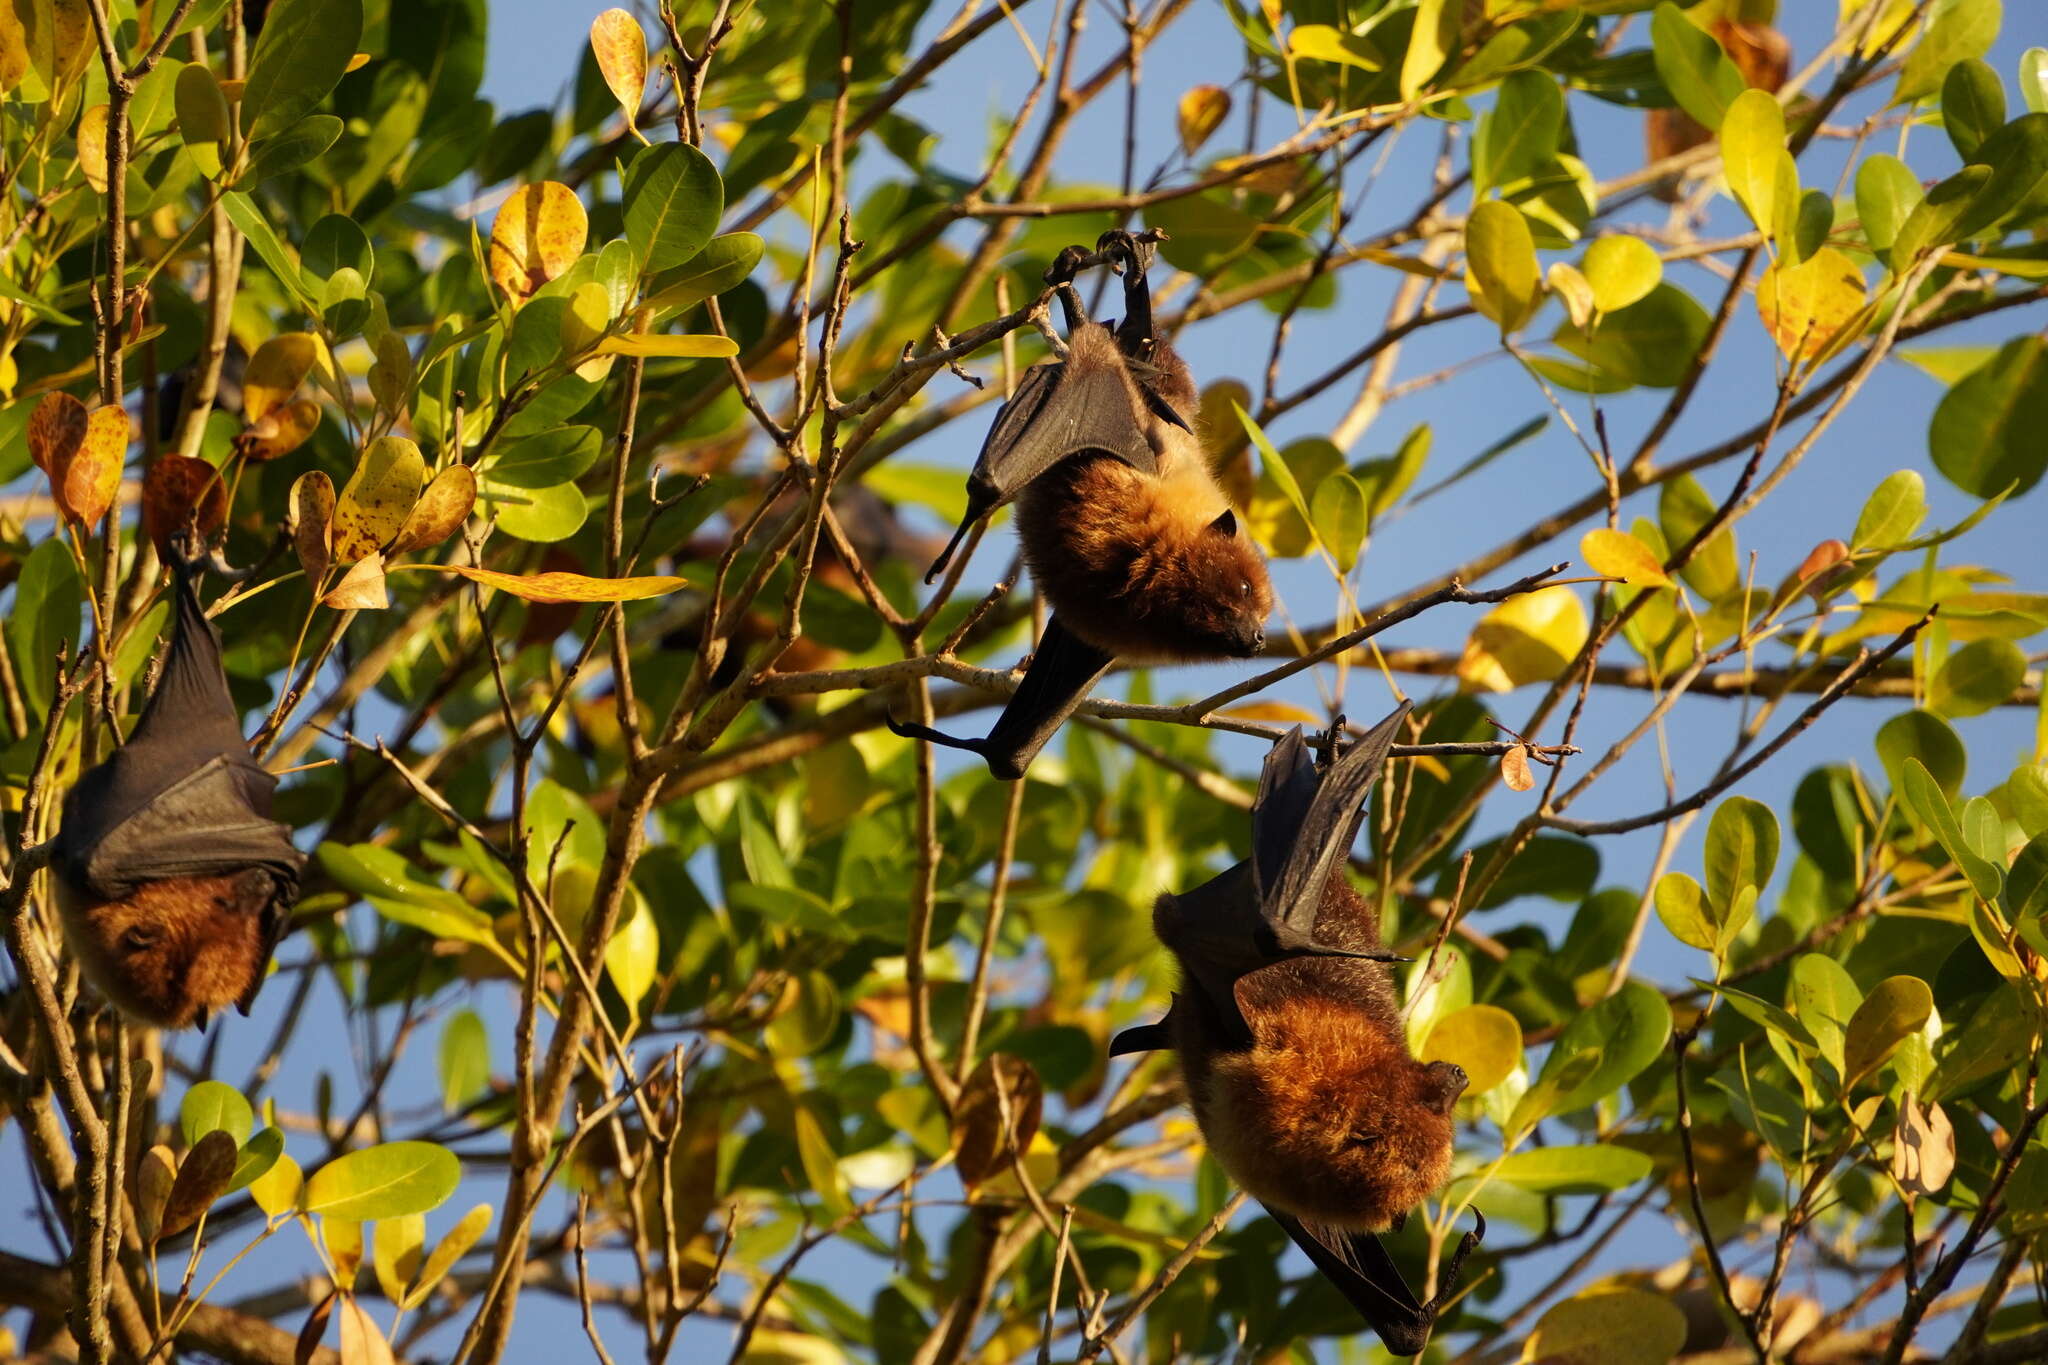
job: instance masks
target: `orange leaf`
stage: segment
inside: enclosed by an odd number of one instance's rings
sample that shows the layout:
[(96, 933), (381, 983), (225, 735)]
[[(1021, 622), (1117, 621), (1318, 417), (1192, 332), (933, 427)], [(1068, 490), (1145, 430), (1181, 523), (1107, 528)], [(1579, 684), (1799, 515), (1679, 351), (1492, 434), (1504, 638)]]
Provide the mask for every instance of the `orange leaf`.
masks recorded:
[(75, 454), (53, 479), (53, 492), (62, 513), (74, 521), (88, 526), (103, 517), (116, 501), (130, 436), (129, 416), (121, 406), (104, 406), (91, 412), (84, 438)]
[(353, 72), (364, 66), (372, 59), (371, 54), (364, 52), (354, 53), (345, 68), (345, 73)]
[(207, 543), (227, 522), (227, 496), (219, 470), (204, 460), (176, 455), (163, 455), (148, 472), (143, 483), (141, 511), (142, 527), (163, 558), (170, 559), (170, 540), (195, 524), (199, 543)]
[(1267, 700), (1247, 703), (1224, 710), (1218, 714), (1228, 718), (1251, 721), (1266, 721), (1302, 725), (1311, 729), (1321, 728), (1325, 724), (1324, 720), (1302, 708), (1285, 703)]
[(89, 412), (83, 402), (66, 392), (54, 391), (42, 396), (31, 414), (26, 435), (33, 462), (54, 480), (61, 477), (59, 471), (68, 464), (83, 442), (89, 421)]
[(613, 8), (598, 15), (591, 25), (589, 39), (594, 57), (607, 84), (624, 111), (630, 124), (634, 123), (642, 101), (647, 71), (647, 47), (645, 35), (637, 19), (625, 9)]
[(357, 561), (347, 572), (336, 586), (321, 599), (324, 605), (334, 608), (356, 610), (362, 609), (381, 610), (389, 605), (384, 561), (382, 555), (373, 553)]
[(315, 470), (302, 475), (292, 485), (289, 499), (293, 522), (294, 548), (302, 569), (314, 592), (318, 590), (331, 564), (332, 523), (336, 502), (335, 485), (326, 473)]
[(1512, 792), (1523, 792), (1530, 790), (1534, 784), (1526, 748), (1516, 747), (1502, 755), (1500, 766), (1503, 782)]
[(234, 440), (234, 448), (250, 463), (261, 463), (279, 458), (294, 451), (309, 438), (321, 420), (321, 407), (312, 399), (299, 399), (276, 408), (251, 423)]
[(394, 555), (439, 544), (455, 533), (468, 518), (476, 502), (477, 480), (472, 470), (462, 465), (453, 465), (437, 473), (407, 515), (391, 546)]
[(542, 572), (525, 576), (465, 566), (445, 565), (404, 565), (415, 570), (454, 573), (488, 587), (499, 589), (533, 602), (617, 602), (645, 599), (670, 593), (684, 587), (687, 580), (670, 576), (649, 576), (618, 578), (601, 578), (566, 572)]
[(568, 186), (550, 181), (524, 186), (504, 202), (495, 219), (488, 254), (491, 277), (515, 302), (522, 302), (569, 267), (582, 252), (587, 236), (587, 216), (580, 201)]

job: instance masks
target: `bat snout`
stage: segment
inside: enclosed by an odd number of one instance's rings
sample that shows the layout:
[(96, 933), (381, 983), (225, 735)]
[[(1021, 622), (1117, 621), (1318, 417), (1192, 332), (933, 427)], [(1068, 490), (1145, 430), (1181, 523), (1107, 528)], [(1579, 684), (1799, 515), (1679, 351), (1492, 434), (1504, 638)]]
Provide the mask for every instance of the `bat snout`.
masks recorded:
[(1232, 643), (1235, 653), (1240, 657), (1255, 657), (1264, 651), (1266, 639), (1263, 623), (1253, 623), (1239, 628), (1235, 633)]

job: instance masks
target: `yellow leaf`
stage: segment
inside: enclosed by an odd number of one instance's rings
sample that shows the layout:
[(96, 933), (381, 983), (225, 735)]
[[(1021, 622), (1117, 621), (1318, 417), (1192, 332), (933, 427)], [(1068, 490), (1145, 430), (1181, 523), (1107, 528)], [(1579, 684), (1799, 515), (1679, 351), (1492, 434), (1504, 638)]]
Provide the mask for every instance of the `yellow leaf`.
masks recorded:
[(423, 1215), (415, 1214), (378, 1220), (372, 1231), (372, 1261), (378, 1282), (391, 1303), (402, 1302), (412, 1279), (419, 1269), (424, 1255), (425, 1224)]
[(1656, 554), (1642, 541), (1628, 532), (1603, 528), (1585, 533), (1580, 544), (1582, 557), (1595, 572), (1610, 578), (1618, 578), (1635, 587), (1671, 587), (1672, 583)]
[(319, 361), (320, 349), (317, 339), (311, 333), (295, 332), (270, 337), (260, 344), (246, 365), (243, 386), (245, 420), (253, 426), (292, 397)]
[(1323, 728), (1325, 720), (1302, 708), (1286, 703), (1266, 700), (1246, 703), (1219, 712), (1222, 716), (1241, 720), (1298, 724), (1311, 729)]
[(1685, 1313), (1664, 1295), (1631, 1288), (1598, 1287), (1550, 1307), (1527, 1338), (1520, 1358), (1524, 1365), (1666, 1365), (1684, 1345), (1688, 1329)]
[(1449, 1013), (1437, 1021), (1416, 1057), (1423, 1062), (1450, 1061), (1464, 1068), (1468, 1078), (1466, 1096), (1480, 1096), (1505, 1080), (1522, 1061), (1523, 1037), (1520, 1026), (1512, 1014), (1494, 1005), (1470, 1005)]
[(472, 470), (462, 465), (453, 465), (437, 473), (407, 515), (391, 546), (393, 555), (437, 545), (455, 533), (469, 517), (477, 497), (477, 480)]
[(337, 502), (333, 522), (333, 556), (338, 563), (351, 563), (371, 554), (397, 534), (420, 495), (425, 481), (425, 463), (416, 444), (404, 437), (385, 436), (373, 442), (364, 453)]
[(516, 302), (523, 301), (568, 268), (582, 252), (587, 236), (587, 214), (574, 192), (566, 185), (549, 181), (524, 186), (502, 204), (493, 226), (488, 255), (491, 277)]
[(289, 496), (296, 556), (311, 588), (317, 592), (331, 563), (332, 522), (336, 503), (335, 490), (327, 473), (315, 470), (302, 475), (292, 485)]
[(322, 603), (332, 608), (350, 610), (381, 610), (389, 606), (384, 560), (381, 555), (372, 553), (354, 564), (332, 590), (322, 597)]
[(1520, 211), (1502, 200), (1487, 200), (1474, 209), (1467, 224), (1467, 260), (1471, 279), (1478, 287), (1473, 301), (1482, 313), (1497, 322), (1504, 336), (1519, 329), (1533, 313), (1540, 296), (1540, 276), (1531, 229)]
[(629, 125), (634, 124), (643, 98), (647, 69), (647, 47), (645, 35), (637, 19), (625, 9), (613, 8), (598, 15), (591, 25), (589, 39), (593, 54), (606, 83), (625, 112)]
[(352, 1289), (361, 1265), (363, 1252), (362, 1224), (358, 1221), (338, 1218), (322, 1218), (321, 1223), (321, 1236), (333, 1264), (335, 1285), (344, 1291)]
[(261, 463), (280, 458), (294, 451), (309, 438), (321, 421), (321, 407), (312, 399), (298, 399), (274, 408), (262, 417), (250, 423), (233, 441), (235, 450), (251, 463)]
[(107, 189), (107, 156), (109, 105), (102, 103), (86, 109), (80, 118), (76, 135), (77, 159), (88, 183), (94, 191), (104, 194)]
[(252, 1199), (267, 1216), (275, 1217), (293, 1210), (297, 1205), (303, 1185), (303, 1174), (297, 1162), (289, 1154), (282, 1154), (264, 1175), (258, 1177), (249, 1187)]
[(1570, 587), (1552, 586), (1509, 599), (1489, 612), (1474, 629), (1457, 666), (1457, 675), (1469, 690), (1508, 691), (1523, 684), (1556, 678), (1584, 643), (1589, 632), (1584, 606)]
[(1211, 85), (1196, 85), (1183, 94), (1179, 101), (1177, 115), (1177, 130), (1183, 150), (1190, 156), (1203, 145), (1229, 115), (1232, 105), (1231, 97), (1222, 87)]
[(1595, 294), (1585, 275), (1567, 262), (1555, 262), (1547, 269), (1546, 279), (1551, 291), (1557, 294), (1563, 302), (1573, 326), (1584, 330), (1591, 321), (1597, 305)]
[(1662, 263), (1654, 249), (1640, 239), (1624, 235), (1609, 235), (1597, 239), (1586, 251), (1580, 267), (1593, 292), (1595, 303), (1602, 312), (1612, 313), (1646, 297), (1661, 281)]
[(426, 1259), (425, 1265), (401, 1307), (409, 1311), (424, 1301), (438, 1282), (475, 1244), (489, 1225), (493, 1211), (492, 1206), (487, 1203), (473, 1207), (440, 1241)]
[[(1779, 162), (1786, 154), (1786, 130), (1783, 112), (1776, 98), (1766, 91), (1749, 88), (1736, 97), (1727, 108), (1719, 134), (1722, 153), (1724, 177), (1733, 195), (1768, 239), (1779, 216)], [(1792, 194), (1797, 195), (1796, 174)]]
[(105, 515), (117, 498), (131, 430), (128, 414), (122, 407), (110, 405), (91, 411), (83, 439), (70, 459), (52, 479), (54, 497), (65, 517), (89, 526)]
[(610, 321), (609, 293), (604, 286), (595, 282), (588, 282), (577, 287), (570, 296), (562, 317), (561, 330), (563, 354), (573, 358), (591, 349), (601, 338)]
[(1772, 267), (1758, 281), (1756, 297), (1759, 313), (1782, 353), (1796, 364), (1823, 357), (1838, 333), (1852, 323), (1865, 304), (1865, 284), (1860, 270), (1841, 250), (1823, 246), (1801, 264), (1788, 268)]
[(538, 602), (617, 602), (643, 599), (667, 594), (685, 586), (686, 580), (670, 576), (649, 576), (618, 578), (601, 578), (559, 571), (520, 575), (459, 565), (404, 565), (413, 570), (453, 573), (489, 587), (506, 591), (523, 599)]
[(364, 52), (358, 52), (353, 54), (350, 60), (345, 67), (345, 73), (351, 73), (361, 68), (371, 60), (371, 54)]
[(596, 347), (597, 354), (621, 354), (631, 356), (685, 358), (727, 358), (737, 354), (737, 344), (728, 338), (715, 335), (651, 335), (630, 334), (604, 338)]
[(1462, 0), (1418, 0), (1409, 45), (1403, 58), (1399, 81), (1400, 96), (1404, 101), (1414, 98), (1442, 68), (1447, 57), (1458, 49), (1464, 5)]

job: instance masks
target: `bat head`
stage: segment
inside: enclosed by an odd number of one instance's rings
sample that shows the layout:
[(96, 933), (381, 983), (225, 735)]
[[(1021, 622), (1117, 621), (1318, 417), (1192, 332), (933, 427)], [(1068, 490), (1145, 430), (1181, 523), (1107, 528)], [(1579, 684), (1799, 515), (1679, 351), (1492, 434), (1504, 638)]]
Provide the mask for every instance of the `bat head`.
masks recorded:
[(1183, 548), (1177, 590), (1166, 594), (1166, 602), (1184, 622), (1202, 652), (1227, 657), (1254, 657), (1265, 649), (1264, 624), (1273, 608), (1273, 593), (1265, 561), (1228, 508), (1197, 530)]
[(1453, 1063), (1418, 1063), (1383, 1025), (1352, 1002), (1305, 994), (1260, 1017), (1257, 1043), (1247, 1051), (1219, 1055), (1206, 1087), (1203, 1130), (1223, 1167), (1258, 1199), (1310, 1221), (1361, 1231), (1381, 1232), (1440, 1188), (1449, 1175), (1453, 1136), (1452, 1109), (1467, 1080)]
[(171, 878), (140, 883), (131, 894), (111, 901), (82, 897), (59, 880), (59, 908), (69, 941), (85, 975), (108, 1001), (130, 1017), (162, 1028), (182, 1029), (226, 1006), (252, 999), (270, 954), (275, 916), (275, 884), (267, 870), (250, 869), (208, 876)]

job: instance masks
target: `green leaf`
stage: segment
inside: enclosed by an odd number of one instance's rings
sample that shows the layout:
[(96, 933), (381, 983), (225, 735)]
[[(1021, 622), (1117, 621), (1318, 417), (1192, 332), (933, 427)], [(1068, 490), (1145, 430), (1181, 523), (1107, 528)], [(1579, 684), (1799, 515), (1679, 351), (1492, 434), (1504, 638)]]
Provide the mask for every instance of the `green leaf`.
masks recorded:
[(252, 185), (298, 169), (326, 152), (339, 138), (344, 128), (341, 118), (326, 114), (312, 114), (282, 132), (253, 144), (250, 166), (239, 182)]
[[(1720, 129), (1724, 174), (1733, 195), (1768, 239), (1774, 235), (1780, 211), (1779, 195), (1780, 161), (1788, 159), (1784, 113), (1776, 98), (1763, 90), (1746, 89), (1730, 103)], [(1797, 192), (1796, 169), (1793, 176), (1793, 192)]]
[(1956, 222), (1953, 240), (1964, 240), (1976, 237), (2037, 202), (2040, 189), (2048, 183), (2048, 113), (2029, 113), (1991, 132), (1970, 160), (1975, 165), (1990, 167), (1991, 174)]
[(1991, 1077), (2006, 1077), (2021, 1068), (2038, 1043), (2042, 1021), (2032, 999), (2007, 981), (1985, 998), (1964, 1026), (1946, 1028), (1935, 1049), (1937, 1067), (1925, 1086), (1927, 1102), (1942, 1102), (1959, 1095)]
[(1892, 105), (1903, 104), (1926, 97), (1942, 89), (1947, 72), (1955, 63), (1982, 56), (1995, 42), (2002, 20), (2000, 0), (1947, 0), (1935, 6), (1929, 27), (1907, 56), (1894, 89)]
[(195, 1145), (206, 1133), (218, 1130), (226, 1132), (238, 1144), (249, 1138), (253, 1125), (253, 1110), (249, 1103), (234, 1087), (218, 1081), (206, 1080), (196, 1084), (185, 1093), (180, 1105), (180, 1128), (188, 1147)]
[[(1510, 1119), (1508, 1129), (1518, 1133), (1539, 1119), (1589, 1106), (1618, 1091), (1657, 1058), (1671, 1035), (1671, 1012), (1662, 992), (1643, 983), (1630, 980), (1617, 992), (1576, 1015), (1557, 1039), (1539, 1074), (1539, 1084), (1569, 1069), (1576, 1073), (1570, 1086), (1552, 1087), (1537, 1112), (1525, 1113), (1523, 1108), (1538, 1091), (1533, 1085)], [(1573, 1060), (1586, 1057), (1595, 1058), (1583, 1071)]]
[(77, 660), (84, 637), (81, 614), (85, 597), (75, 561), (62, 541), (53, 537), (37, 545), (24, 560), (6, 628), (23, 697), (34, 717), (46, 716), (56, 693), (57, 653), (66, 646), (70, 660)]
[(240, 1147), (234, 1172), (224, 1193), (232, 1193), (249, 1186), (269, 1173), (283, 1156), (284, 1140), (282, 1132), (275, 1127), (266, 1127), (253, 1135)]
[(1453, 1010), (1431, 1025), (1426, 1041), (1415, 1053), (1425, 1063), (1441, 1060), (1457, 1063), (1468, 1073), (1467, 1097), (1483, 1095), (1507, 1079), (1523, 1061), (1522, 1029), (1514, 1016), (1496, 1005), (1474, 1004)]
[(2048, 47), (2031, 47), (2022, 54), (2018, 66), (2019, 84), (2023, 103), (2032, 112), (2048, 112)]
[(2048, 469), (2048, 443), (2040, 435), (2048, 426), (2048, 342), (2037, 336), (2020, 336), (2003, 345), (1993, 360), (1952, 388), (1939, 403), (1929, 428), (1929, 447), (1935, 466), (1951, 483), (1976, 497), (1991, 498), (2015, 484), (2014, 497), (2029, 491)]
[[(1822, 189), (1808, 189), (1800, 196), (1796, 210), (1793, 241), (1780, 243), (1781, 250), (1787, 251), (1793, 260), (1805, 261), (1824, 247), (1834, 227), (1836, 214), (1834, 199)], [(1781, 176), (1790, 168), (1792, 178), (1796, 183), (1796, 169), (1787, 153), (1780, 168)]]
[(1768, 883), (1776, 864), (1780, 835), (1777, 818), (1769, 807), (1748, 797), (1734, 796), (1724, 800), (1711, 817), (1705, 849), (1705, 880), (1710, 903), (1718, 909), (1731, 907), (1737, 894), (1747, 886), (1761, 891)]
[(1873, 249), (1880, 252), (1889, 250), (1903, 225), (1921, 203), (1924, 196), (1919, 176), (1899, 158), (1885, 153), (1877, 153), (1865, 158), (1858, 168), (1855, 180), (1855, 200), (1857, 213), (1867, 241)]
[(1695, 979), (1694, 984), (1720, 995), (1739, 1015), (1785, 1039), (1804, 1052), (1818, 1054), (1822, 1051), (1820, 1042), (1801, 1021), (1780, 1007), (1749, 993), (1727, 985)]
[(2038, 920), (2048, 912), (2048, 833), (2036, 834), (2015, 858), (2007, 874), (2003, 895), (2008, 918), (2016, 923), (2025, 920)]
[(1988, 901), (1996, 899), (2002, 887), (2002, 871), (1976, 854), (1968, 845), (1947, 798), (1928, 771), (1918, 760), (1909, 758), (1904, 763), (1902, 795), (1921, 823), (1927, 826), (1982, 899)]
[(1942, 664), (1929, 686), (1928, 705), (1932, 710), (1952, 719), (1979, 715), (2000, 705), (2023, 684), (2028, 660), (2022, 650), (2008, 639), (1978, 639), (1962, 646)]
[(275, 0), (268, 11), (250, 60), (241, 103), (242, 124), (252, 137), (261, 138), (289, 127), (314, 110), (341, 79), (362, 41), (364, 22), (361, 0)]
[(1875, 1072), (1906, 1039), (1919, 1033), (1933, 1012), (1933, 998), (1927, 983), (1916, 977), (1897, 974), (1878, 983), (1855, 1012), (1847, 1027), (1844, 1085), (1847, 1089)]
[(375, 262), (373, 249), (367, 234), (351, 217), (339, 214), (328, 214), (309, 227), (301, 245), (301, 270), (309, 279), (327, 281), (344, 268), (353, 270), (365, 286), (374, 278)]
[(1849, 1022), (1864, 1000), (1846, 969), (1833, 959), (1818, 953), (1806, 953), (1796, 958), (1791, 967), (1787, 1001), (1789, 1009), (1812, 1036), (1821, 1055), (1833, 1065), (1838, 1075), (1844, 1074), (1845, 1038)]
[(1904, 273), (1923, 253), (1956, 243), (1965, 235), (1962, 228), (1979, 195), (1993, 179), (1992, 169), (1982, 165), (1969, 165), (1935, 185), (1907, 215), (1889, 249), (1889, 259), (1895, 273)]
[(1694, 25), (1676, 5), (1666, 0), (1657, 5), (1651, 21), (1652, 50), (1657, 74), (1679, 107), (1709, 131), (1719, 130), (1727, 110), (1747, 87), (1741, 73), (1711, 34)]
[(230, 191), (221, 195), (220, 206), (279, 281), (311, 311), (317, 311), (316, 302), (297, 264), (277, 237), (264, 214), (245, 193)]
[[(711, 239), (693, 259), (648, 281), (645, 302), (658, 313), (684, 308), (732, 289), (747, 278), (760, 262), (765, 248), (764, 240), (750, 231), (720, 235)], [(623, 303), (616, 310), (623, 311)]]
[(1597, 369), (1629, 383), (1658, 388), (1675, 388), (1689, 371), (1710, 326), (1710, 318), (1698, 302), (1676, 285), (1662, 282), (1638, 302), (1605, 316), (1590, 333), (1566, 324), (1553, 338), (1560, 347)]
[(1661, 922), (1682, 943), (1704, 951), (1715, 952), (1719, 937), (1713, 912), (1701, 885), (1689, 875), (1681, 872), (1669, 872), (1659, 879), (1654, 894), (1654, 906)]
[[(194, 61), (178, 70), (174, 92), (174, 105), (177, 115), (179, 136), (187, 146), (196, 148), (200, 144), (218, 144), (230, 135), (232, 122), (228, 104), (217, 80), (206, 66)], [(218, 145), (211, 148), (211, 167), (202, 162), (202, 170), (216, 176), (221, 168)]]
[(852, 1208), (845, 1177), (838, 1168), (838, 1156), (824, 1126), (808, 1104), (798, 1101), (792, 1107), (793, 1133), (803, 1171), (825, 1211), (836, 1218)]
[(1630, 1148), (1608, 1145), (1539, 1148), (1510, 1154), (1496, 1167), (1495, 1177), (1542, 1196), (1604, 1194), (1622, 1190), (1649, 1177), (1654, 1166), (1650, 1156)]
[(685, 143), (667, 142), (641, 148), (627, 169), (624, 181), (624, 213), (627, 236), (647, 274), (656, 274), (683, 265), (699, 254), (712, 238), (724, 208), (722, 183), (714, 166), (702, 152)]
[(438, 1058), (442, 1095), (445, 1108), (451, 1112), (458, 1111), (485, 1090), (489, 1082), (490, 1054), (488, 1033), (479, 1015), (472, 1009), (464, 1008), (449, 1016), (441, 1035)]
[(1367, 527), (1367, 512), (1365, 496), (1357, 480), (1347, 473), (1339, 472), (1325, 477), (1316, 487), (1311, 508), (1311, 519), (1318, 537), (1334, 558), (1341, 573), (1348, 573), (1356, 563), (1364, 543)]
[(343, 1155), (321, 1167), (306, 1182), (303, 1207), (306, 1213), (353, 1221), (371, 1221), (430, 1211), (451, 1196), (460, 1180), (460, 1164), (454, 1153), (436, 1143), (417, 1141), (393, 1141)]
[(1503, 79), (1494, 107), (1480, 122), (1472, 145), (1473, 189), (1479, 193), (1533, 175), (1557, 155), (1565, 121), (1565, 105), (1562, 91), (1552, 75), (1542, 70), (1521, 70)]
[(1956, 63), (1943, 80), (1941, 105), (1944, 127), (1959, 156), (1967, 163), (1979, 159), (1974, 155), (1986, 138), (2006, 122), (2006, 102), (2001, 82), (1995, 70), (1982, 60), (1972, 58)]
[[(1666, 543), (1675, 548), (1687, 544), (1712, 521), (1718, 509), (1715, 501), (1691, 474), (1667, 481), (1658, 497), (1658, 521)], [(1684, 581), (1710, 601), (1719, 601), (1741, 586), (1733, 531), (1724, 526), (1695, 551), (1688, 563), (1679, 572)]]
[(630, 1011), (637, 1017), (639, 1003), (653, 987), (660, 966), (659, 933), (654, 916), (645, 899), (629, 886), (629, 907), (605, 949), (604, 959), (606, 974)]
[(1890, 548), (1909, 539), (1924, 520), (1928, 511), (1924, 479), (1916, 470), (1900, 470), (1886, 477), (1866, 501), (1858, 517), (1851, 543), (1852, 551)]
[(1496, 321), (1504, 336), (1516, 331), (1531, 317), (1540, 298), (1540, 271), (1528, 222), (1519, 210), (1500, 200), (1488, 200), (1475, 207), (1467, 223), (1467, 260), (1482, 295), (1474, 301), (1481, 311)]

